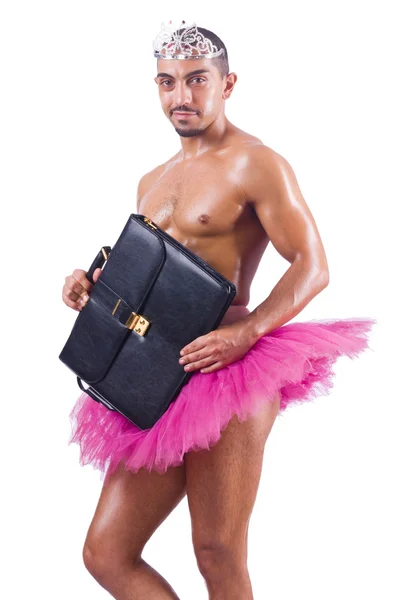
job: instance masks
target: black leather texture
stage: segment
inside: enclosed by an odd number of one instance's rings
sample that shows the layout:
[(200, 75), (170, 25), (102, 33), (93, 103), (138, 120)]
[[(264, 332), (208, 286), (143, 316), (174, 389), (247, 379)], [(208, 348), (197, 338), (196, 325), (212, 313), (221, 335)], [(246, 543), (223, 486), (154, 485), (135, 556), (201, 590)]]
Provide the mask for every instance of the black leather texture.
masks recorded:
[[(109, 253), (101, 274), (91, 291), (88, 302), (78, 315), (71, 332), (58, 358), (77, 375), (79, 387), (95, 400), (103, 403), (108, 409), (118, 411), (141, 429), (151, 428), (163, 414), (193, 374), (185, 372), (183, 366), (179, 364), (180, 350), (195, 338), (210, 332), (218, 326), (236, 294), (236, 287), (201, 258), (181, 244), (154, 223), (155, 229), (145, 221), (145, 215), (131, 214), (116, 243)], [(150, 324), (143, 337), (125, 325), (132, 311), (143, 316)], [(99, 252), (88, 272), (92, 272), (102, 263)]]

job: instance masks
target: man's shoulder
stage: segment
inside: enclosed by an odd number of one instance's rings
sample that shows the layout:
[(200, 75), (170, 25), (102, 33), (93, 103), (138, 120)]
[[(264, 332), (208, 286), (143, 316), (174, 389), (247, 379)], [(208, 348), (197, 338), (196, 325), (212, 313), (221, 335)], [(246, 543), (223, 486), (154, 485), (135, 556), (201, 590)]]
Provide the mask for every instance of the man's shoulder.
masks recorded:
[(271, 170), (281, 166), (286, 163), (286, 159), (278, 152), (273, 148), (266, 144), (258, 137), (238, 129), (233, 135), (229, 146), (231, 154), (249, 169), (258, 167), (262, 169), (267, 167)]
[(234, 156), (231, 162), (239, 165), (237, 172), (238, 173), (240, 189), (244, 190), (247, 196), (258, 195), (259, 191), (281, 189), (286, 185), (286, 182), (293, 180), (294, 174), (290, 164), (283, 155), (270, 146), (265, 144), (257, 137), (246, 134), (237, 136), (236, 142), (233, 149)]
[(139, 192), (142, 192), (146, 188), (152, 184), (158, 177), (161, 173), (161, 172), (164, 167), (163, 165), (158, 165), (149, 171), (142, 175), (138, 183), (138, 194), (141, 195)]
[(175, 157), (172, 157), (163, 163), (159, 164), (149, 171), (142, 175), (138, 183), (138, 188), (137, 195), (139, 200), (160, 177), (170, 163)]
[(272, 164), (279, 162), (285, 161), (285, 158), (273, 148), (266, 144), (259, 138), (250, 134), (246, 134), (241, 136), (238, 136), (236, 146), (236, 151), (242, 154), (245, 154), (251, 164), (258, 162)]

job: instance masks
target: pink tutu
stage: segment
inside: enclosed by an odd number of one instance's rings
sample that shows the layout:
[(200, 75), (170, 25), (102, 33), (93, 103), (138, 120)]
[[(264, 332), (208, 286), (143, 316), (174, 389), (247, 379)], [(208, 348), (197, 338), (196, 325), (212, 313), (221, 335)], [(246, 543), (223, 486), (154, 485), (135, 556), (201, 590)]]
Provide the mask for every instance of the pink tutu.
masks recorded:
[(265, 402), (273, 402), (279, 390), (281, 399), (279, 415), (290, 405), (311, 401), (316, 397), (328, 394), (333, 386), (333, 365), (340, 356), (356, 357), (368, 347), (368, 333), (377, 320), (366, 318), (353, 318), (290, 323), (273, 330), (259, 339), (243, 358), (217, 371), (210, 373), (195, 372), (157, 423), (151, 429), (141, 430), (118, 412), (110, 410), (83, 392), (78, 399), (70, 414), (72, 433), (69, 443), (80, 443), (80, 465), (91, 464), (103, 473), (111, 474), (122, 459), (125, 463), (125, 468), (133, 472), (142, 467), (164, 473), (169, 466), (181, 465), (185, 452), (195, 450), (208, 449), (218, 441), (223, 430), (235, 414), (241, 422), (258, 412)]

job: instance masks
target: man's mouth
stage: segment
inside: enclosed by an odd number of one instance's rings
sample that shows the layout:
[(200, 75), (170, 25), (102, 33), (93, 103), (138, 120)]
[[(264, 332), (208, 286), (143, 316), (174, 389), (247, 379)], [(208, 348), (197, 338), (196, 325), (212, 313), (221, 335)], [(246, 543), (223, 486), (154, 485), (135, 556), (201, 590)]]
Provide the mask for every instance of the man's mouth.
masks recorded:
[(190, 112), (174, 111), (173, 114), (174, 115), (178, 118), (188, 118), (195, 115), (197, 114), (194, 112)]

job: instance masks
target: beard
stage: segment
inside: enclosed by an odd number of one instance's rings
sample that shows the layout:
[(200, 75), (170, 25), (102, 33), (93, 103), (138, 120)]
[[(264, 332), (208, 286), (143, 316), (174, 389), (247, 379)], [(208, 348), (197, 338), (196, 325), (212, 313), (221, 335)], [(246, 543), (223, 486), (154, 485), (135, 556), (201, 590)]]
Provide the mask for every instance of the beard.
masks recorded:
[(182, 137), (193, 137), (199, 135), (204, 132), (206, 128), (201, 128), (186, 129), (175, 127), (175, 131)]

